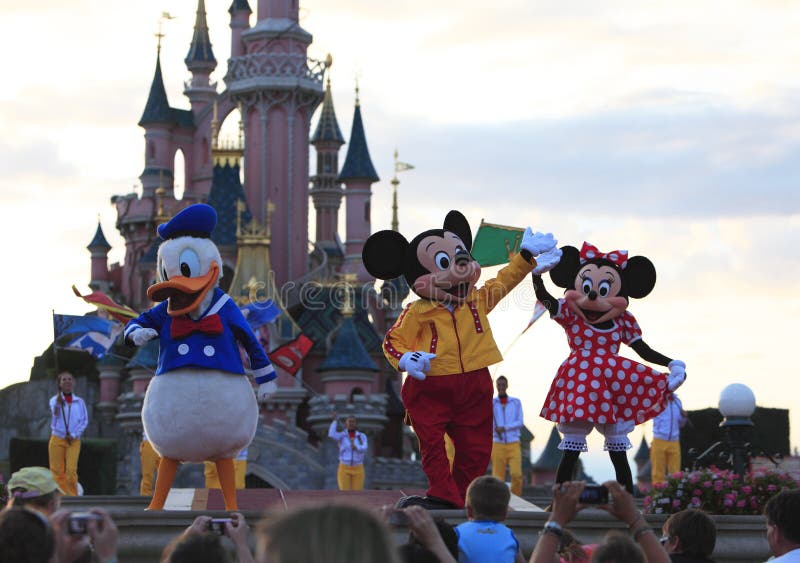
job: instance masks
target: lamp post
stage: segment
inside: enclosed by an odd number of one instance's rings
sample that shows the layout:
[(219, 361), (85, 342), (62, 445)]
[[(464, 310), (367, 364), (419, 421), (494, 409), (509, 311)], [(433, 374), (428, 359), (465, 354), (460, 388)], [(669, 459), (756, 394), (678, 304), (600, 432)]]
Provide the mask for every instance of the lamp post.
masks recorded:
[(754, 425), (750, 418), (756, 408), (755, 397), (751, 389), (743, 384), (735, 383), (727, 386), (721, 391), (718, 407), (723, 419), (719, 426), (725, 429), (729, 447), (731, 451), (733, 470), (742, 481), (748, 463), (747, 442), (748, 433)]

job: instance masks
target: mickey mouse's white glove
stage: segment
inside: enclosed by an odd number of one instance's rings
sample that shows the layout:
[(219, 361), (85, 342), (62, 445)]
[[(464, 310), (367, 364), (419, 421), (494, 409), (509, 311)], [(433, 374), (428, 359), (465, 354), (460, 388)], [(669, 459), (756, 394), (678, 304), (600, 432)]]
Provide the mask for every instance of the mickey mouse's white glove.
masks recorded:
[(673, 391), (682, 385), (686, 378), (686, 371), (685, 373), (686, 364), (680, 360), (672, 360), (668, 365), (670, 372), (668, 378), (668, 390)]
[(558, 264), (563, 253), (560, 248), (555, 247), (536, 256), (536, 261), (537, 265), (533, 271), (533, 275), (540, 275), (549, 271)]
[(548, 233), (544, 234), (539, 232), (533, 233), (529, 226), (524, 232), (522, 240), (520, 244), (520, 249), (529, 251), (533, 256), (537, 256), (545, 252), (555, 249), (557, 246), (557, 240), (553, 237), (552, 233)]
[(263, 383), (258, 386), (257, 394), (257, 398), (259, 402), (264, 402), (268, 400), (277, 390), (277, 385), (276, 378), (267, 382)]
[(136, 346), (140, 346), (153, 339), (158, 337), (158, 333), (155, 329), (149, 328), (137, 328), (129, 333), (128, 337)]
[(436, 357), (436, 354), (419, 351), (407, 352), (403, 354), (399, 362), (399, 367), (401, 371), (406, 371), (408, 375), (422, 381), (427, 378), (427, 373), (430, 369), (430, 360)]

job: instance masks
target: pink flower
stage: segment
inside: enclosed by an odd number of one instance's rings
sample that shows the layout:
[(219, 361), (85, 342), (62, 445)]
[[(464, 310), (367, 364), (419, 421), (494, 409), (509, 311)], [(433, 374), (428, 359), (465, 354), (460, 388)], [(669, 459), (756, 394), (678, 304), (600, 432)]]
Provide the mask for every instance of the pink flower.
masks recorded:
[(681, 504), (681, 501), (677, 499), (672, 502), (673, 509), (674, 508), (680, 508)]
[(734, 503), (732, 499), (728, 498), (725, 498), (724, 502), (723, 500), (723, 505), (726, 507), (732, 507)]
[(697, 497), (701, 496), (702, 494), (702, 490), (700, 489), (695, 489), (692, 494)]
[(695, 507), (699, 507), (701, 503), (701, 499), (696, 496), (691, 498), (691, 505)]
[(752, 490), (752, 487), (748, 485), (746, 485), (742, 487), (742, 493), (746, 494), (747, 495), (751, 494)]
[(777, 489), (776, 485), (772, 484), (769, 484), (767, 487), (767, 491), (771, 492), (775, 492)]
[(721, 491), (723, 486), (723, 482), (720, 480), (718, 480), (714, 482), (714, 489), (715, 491), (719, 492)]
[(712, 486), (712, 482), (710, 481), (704, 481), (702, 484), (702, 486), (706, 488), (710, 488)]
[(700, 477), (697, 473), (691, 473), (689, 477), (689, 482), (693, 484), (697, 483), (699, 481)]
[(739, 508), (744, 508), (746, 504), (746, 501), (743, 499), (736, 502), (736, 506)]

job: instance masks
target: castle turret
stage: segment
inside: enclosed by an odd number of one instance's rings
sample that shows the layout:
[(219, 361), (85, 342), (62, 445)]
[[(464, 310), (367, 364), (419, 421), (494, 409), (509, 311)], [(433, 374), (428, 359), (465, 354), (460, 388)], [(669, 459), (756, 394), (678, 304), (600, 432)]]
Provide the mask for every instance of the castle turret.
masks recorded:
[(371, 278), (364, 268), (361, 256), (364, 243), (371, 233), (371, 185), (379, 180), (370, 157), (362, 120), (360, 102), (358, 95), (358, 87), (356, 87), (356, 100), (349, 145), (344, 164), (338, 179), (345, 184), (346, 210), (346, 234), (344, 271), (357, 274), (359, 281), (367, 281)]
[(206, 18), (204, 0), (198, 0), (194, 32), (189, 51), (184, 61), (188, 69), (192, 74), (192, 78), (185, 83), (184, 93), (189, 99), (193, 110), (196, 114), (210, 103), (216, 97), (216, 83), (210, 83), (210, 73), (216, 68), (217, 63), (212, 50)]
[(241, 105), (245, 130), (244, 182), (248, 207), (259, 224), (266, 225), (268, 204), (274, 205), (275, 211), (271, 219), (271, 257), (277, 284), (304, 277), (308, 270), (308, 189), (309, 133), (311, 116), (323, 97), (322, 82), (325, 64), (307, 59), (307, 50), (313, 37), (298, 25), (298, 0), (259, 0), (257, 25), (242, 32), (243, 54), (230, 57), (225, 81), (231, 101)]
[[(338, 225), (338, 214), (343, 193), (338, 177), (339, 170), (338, 161), (339, 149), (345, 142), (337, 121), (332, 98), (330, 78), (328, 78), (321, 111), (316, 129), (311, 139), (311, 144), (315, 147), (317, 155), (316, 174), (311, 178), (312, 186), (310, 192), (316, 213), (316, 241), (329, 255), (343, 253), (337, 241)], [(329, 54), (327, 63), (329, 67), (331, 59)]]
[(247, 0), (234, 0), (228, 10), (231, 16), (230, 24), (231, 30), (231, 57), (237, 57), (244, 54), (244, 46), (242, 40), (242, 32), (249, 29), (249, 19), (252, 11)]
[(163, 186), (171, 195), (173, 183), (173, 155), (171, 150), (171, 136), (170, 132), (174, 124), (173, 110), (169, 105), (162, 74), (160, 59), (160, 45), (157, 53), (156, 68), (145, 108), (138, 124), (145, 129), (145, 168), (140, 177), (143, 190), (142, 197), (153, 197), (156, 189)]
[(108, 292), (110, 288), (109, 272), (108, 267), (108, 254), (111, 248), (104, 235), (100, 222), (98, 221), (97, 229), (92, 240), (86, 248), (91, 252), (91, 279), (89, 286), (93, 289)]
[(650, 449), (643, 435), (640, 445), (634, 457), (634, 461), (636, 465), (636, 479), (638, 489), (643, 492), (649, 491), (652, 487), (652, 482), (650, 454)]

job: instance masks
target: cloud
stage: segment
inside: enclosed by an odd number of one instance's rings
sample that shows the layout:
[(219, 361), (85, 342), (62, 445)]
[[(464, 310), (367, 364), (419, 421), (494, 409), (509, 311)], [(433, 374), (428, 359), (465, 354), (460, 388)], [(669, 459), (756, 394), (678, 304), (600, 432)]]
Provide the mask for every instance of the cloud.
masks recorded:
[(494, 125), (439, 125), (421, 121), (399, 123), (380, 115), (377, 123), (365, 122), (374, 154), (389, 155), (391, 150), (374, 131), (397, 131), (393, 143), (406, 148), (403, 158), (416, 165), (413, 180), (403, 187), (408, 200), (444, 206), (455, 197), (462, 201), (489, 204), (501, 194), (504, 200), (534, 202), (539, 209), (576, 212), (604, 217), (745, 217), (765, 214), (784, 215), (800, 212), (800, 129), (785, 124), (800, 121), (800, 113), (777, 115), (740, 111), (734, 108), (704, 106), (694, 111), (645, 108), (626, 111), (618, 110), (568, 119), (524, 121)]
[(4, 184), (4, 199), (9, 191), (26, 190), (20, 183), (21, 180), (42, 179), (50, 177), (59, 178), (74, 176), (78, 170), (70, 163), (61, 158), (59, 146), (55, 143), (47, 140), (40, 141), (23, 145), (12, 145), (5, 142), (0, 142), (0, 167), (3, 171), (2, 184)]

